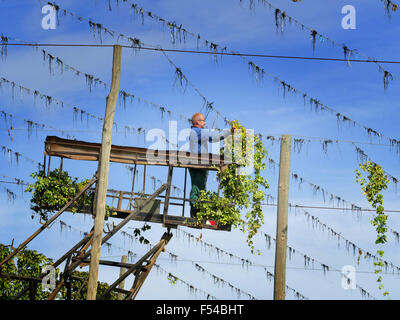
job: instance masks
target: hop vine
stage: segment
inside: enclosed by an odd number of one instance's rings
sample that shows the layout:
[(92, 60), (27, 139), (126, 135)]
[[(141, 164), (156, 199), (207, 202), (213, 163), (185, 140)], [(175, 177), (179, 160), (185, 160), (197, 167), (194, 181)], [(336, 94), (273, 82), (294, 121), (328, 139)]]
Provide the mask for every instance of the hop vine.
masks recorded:
[[(252, 239), (264, 222), (264, 217), (261, 204), (265, 197), (263, 190), (269, 188), (267, 180), (260, 174), (266, 167), (267, 151), (259, 137), (251, 133), (236, 120), (228, 122), (234, 129), (234, 136), (228, 136), (224, 141), (224, 148), (220, 149), (222, 154), (231, 156), (232, 162), (227, 169), (218, 172), (217, 176), (222, 192), (222, 197), (211, 191), (202, 191), (195, 206), (200, 210), (197, 215), (198, 221), (207, 220), (215, 220), (222, 224), (229, 224), (248, 234), (246, 241), (252, 253), (255, 253), (255, 247)], [(246, 168), (253, 168), (252, 174), (247, 172)], [(241, 213), (243, 210), (247, 210), (243, 217)]]
[[(32, 173), (31, 177), (36, 180), (34, 183), (28, 185), (24, 192), (32, 192), (31, 204), (30, 207), (33, 213), (32, 218), (37, 214), (42, 220), (47, 220), (52, 213), (56, 212), (65, 206), (89, 181), (89, 180), (78, 181), (78, 178), (73, 178), (69, 176), (68, 172), (57, 169), (50, 171), (47, 176), (43, 170)], [(92, 208), (94, 199), (94, 190), (88, 188), (71, 206), (71, 212), (75, 213)], [(113, 214), (107, 204), (106, 207), (106, 215), (108, 216)]]
[[(372, 162), (368, 161), (363, 164), (359, 164), (361, 169), (369, 175), (367, 177), (363, 177), (360, 171), (356, 169), (356, 181), (362, 186), (362, 190), (368, 201), (375, 210), (376, 208), (376, 215), (371, 222), (376, 229), (377, 235), (375, 242), (376, 244), (381, 245), (387, 242), (387, 236), (386, 238), (387, 228), (386, 224), (388, 216), (384, 212), (382, 190), (386, 190), (389, 179), (383, 170), (381, 166)], [(381, 259), (374, 263), (375, 268), (375, 273), (379, 275), (377, 280), (380, 290), (384, 289), (382, 282), (382, 278), (381, 274), (385, 265)], [(382, 259), (384, 252), (383, 250), (377, 250), (377, 255)], [(382, 294), (386, 296), (390, 293), (386, 291)]]

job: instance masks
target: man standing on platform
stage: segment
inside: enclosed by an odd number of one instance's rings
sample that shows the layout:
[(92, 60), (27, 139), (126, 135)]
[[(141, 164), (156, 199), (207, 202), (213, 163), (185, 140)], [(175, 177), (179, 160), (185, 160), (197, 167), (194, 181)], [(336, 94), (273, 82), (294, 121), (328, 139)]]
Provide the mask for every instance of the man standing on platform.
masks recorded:
[[(220, 131), (205, 129), (206, 124), (204, 115), (201, 113), (195, 113), (192, 117), (192, 123), (190, 137), (190, 151), (191, 155), (208, 154), (208, 146), (210, 142), (219, 142), (232, 133), (234, 129), (225, 129)], [(208, 169), (203, 169), (189, 168), (189, 172), (191, 177), (191, 182), (192, 186), (190, 194), (190, 200), (197, 200), (200, 194), (201, 190), (205, 190), (208, 176)], [(193, 202), (191, 202), (191, 207), (190, 214), (192, 218), (195, 218), (197, 213), (197, 209), (193, 207)]]

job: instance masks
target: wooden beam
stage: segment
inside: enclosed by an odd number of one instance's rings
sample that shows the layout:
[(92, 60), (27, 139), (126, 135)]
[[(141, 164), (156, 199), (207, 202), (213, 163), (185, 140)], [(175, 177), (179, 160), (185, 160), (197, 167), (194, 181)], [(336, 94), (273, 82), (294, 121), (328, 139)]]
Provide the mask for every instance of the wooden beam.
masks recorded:
[[(121, 258), (121, 263), (126, 263), (127, 261), (127, 257), (128, 256), (124, 255)], [(119, 289), (120, 289), (124, 290), (124, 286), (125, 282), (124, 279), (119, 285)], [(120, 277), (124, 274), (126, 270), (124, 269), (126, 268), (122, 267), (120, 269)], [(123, 298), (123, 294), (119, 292), (118, 295), (118, 300), (122, 300)]]
[(140, 273), (135, 278), (134, 284), (130, 290), (130, 294), (125, 297), (125, 300), (134, 299), (135, 299), (144, 282), (149, 274), (157, 259), (161, 252), (165, 251), (165, 247), (168, 243), (172, 234), (170, 234), (169, 238), (164, 238), (161, 246), (160, 247), (153, 255), (149, 260), (144, 268), (139, 269)]
[[(173, 167), (169, 167), (168, 173), (167, 184), (168, 186), (166, 190), (164, 205), (163, 215), (166, 216), (168, 213), (169, 202), (170, 194), (172, 183), (172, 181)], [(169, 227), (164, 220), (163, 225), (163, 227)]]
[[(164, 223), (171, 226), (183, 226), (198, 229), (206, 229), (224, 231), (231, 231), (231, 225), (223, 225), (218, 223), (218, 221), (215, 225), (211, 225), (204, 223), (198, 223), (197, 219), (189, 217), (175, 216), (171, 215), (157, 214), (146, 212), (137, 212), (131, 216), (131, 220), (154, 223)], [(110, 209), (116, 213), (111, 218), (123, 219), (127, 218), (134, 211), (128, 210), (117, 210), (112, 208)], [(90, 210), (83, 210), (79, 213), (86, 214), (91, 214)]]
[(113, 290), (127, 277), (135, 271), (136, 271), (138, 276), (140, 273), (138, 269), (141, 269), (142, 265), (151, 257), (152, 257), (159, 251), (165, 248), (165, 245), (168, 243), (172, 236), (172, 233), (164, 233), (160, 241), (154, 246), (141, 258), (134, 264), (123, 274), (112, 284), (103, 293), (99, 298), (101, 300), (105, 299), (109, 293)]
[[(135, 147), (111, 145), (110, 156), (110, 162), (124, 163), (128, 164), (155, 165), (176, 167), (189, 168), (201, 168), (209, 170), (224, 170), (229, 163), (225, 163), (223, 156), (217, 159), (211, 154), (201, 154), (197, 156), (191, 156), (189, 152), (180, 152), (178, 157), (167, 150), (157, 150)], [(45, 155), (61, 157), (77, 160), (98, 161), (100, 154), (101, 144), (82, 141), (65, 139), (54, 136), (47, 136), (45, 143)]]

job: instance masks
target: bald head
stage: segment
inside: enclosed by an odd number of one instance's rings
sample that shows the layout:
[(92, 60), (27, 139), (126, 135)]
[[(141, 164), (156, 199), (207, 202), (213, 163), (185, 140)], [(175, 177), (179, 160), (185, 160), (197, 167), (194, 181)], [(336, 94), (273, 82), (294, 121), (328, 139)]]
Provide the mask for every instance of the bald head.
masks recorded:
[(204, 115), (201, 113), (194, 113), (192, 117), (192, 125), (195, 126), (193, 127), (204, 128), (205, 124), (206, 124), (205, 121)]

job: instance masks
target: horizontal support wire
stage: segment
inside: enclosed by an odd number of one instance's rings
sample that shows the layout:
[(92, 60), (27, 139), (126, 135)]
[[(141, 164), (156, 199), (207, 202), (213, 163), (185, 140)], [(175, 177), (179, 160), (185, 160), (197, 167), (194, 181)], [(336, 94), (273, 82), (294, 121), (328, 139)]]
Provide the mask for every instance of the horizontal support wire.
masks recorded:
[[(376, 212), (376, 209), (361, 208), (357, 209), (353, 208), (342, 208), (334, 207), (314, 206), (302, 205), (294, 204), (290, 204), (289, 202), (289, 207), (297, 208), (301, 208), (320, 209), (334, 210), (341, 211), (347, 211), (360, 212), (365, 211), (372, 212)], [(385, 209), (384, 212), (399, 213), (400, 213), (400, 208), (399, 210), (389, 209)], [(261, 205), (266, 206), (278, 206), (278, 204), (270, 203), (261, 203)]]
[[(197, 50), (169, 49), (161, 48), (143, 47), (145, 46), (135, 47), (127, 45), (120, 45), (121, 47), (130, 49), (134, 48), (138, 50), (146, 50), (166, 52), (180, 53), (203, 54), (214, 55), (247, 57), (270, 58), (286, 59), (305, 60), (324, 61), (347, 62), (377, 63), (375, 62), (390, 64), (400, 64), (400, 61), (390, 60), (379, 60), (357, 59), (330, 58), (326, 57), (312, 57), (300, 56), (278, 55), (259, 54), (249, 53), (244, 53), (236, 52), (238, 53), (228, 52), (213, 52)], [(2, 46), (23, 46), (46, 47), (88, 47), (107, 48), (111, 48), (115, 45), (109, 44), (92, 44), (74, 43), (76, 44), (68, 43), (2, 43)]]

